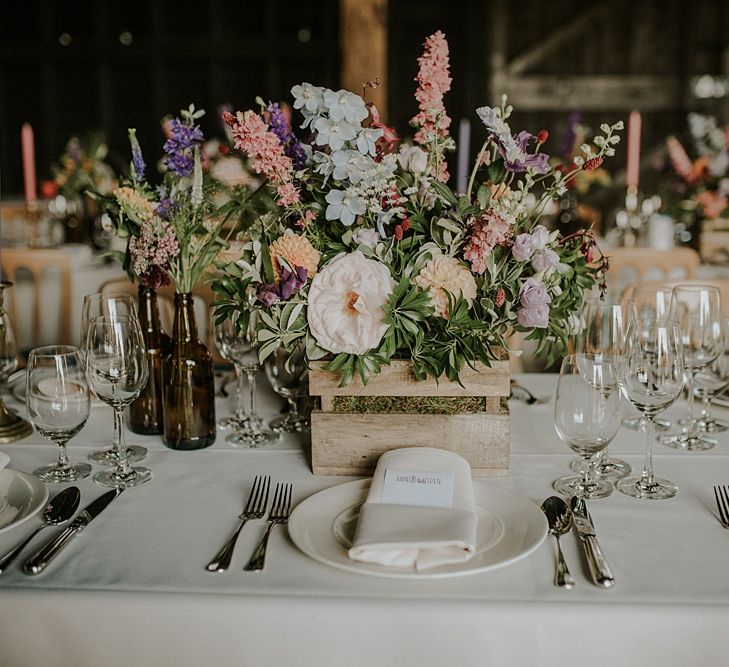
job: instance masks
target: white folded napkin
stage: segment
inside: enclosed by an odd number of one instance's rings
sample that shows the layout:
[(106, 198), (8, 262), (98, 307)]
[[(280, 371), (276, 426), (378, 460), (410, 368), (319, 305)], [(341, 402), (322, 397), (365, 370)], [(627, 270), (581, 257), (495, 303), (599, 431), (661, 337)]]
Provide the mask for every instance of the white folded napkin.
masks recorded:
[(475, 511), (470, 464), (459, 455), (435, 448), (413, 447), (394, 450), (385, 453), (379, 459), (366, 501), (361, 508), (353, 542), (348, 554), (354, 560), (391, 566), (410, 566), (419, 570), (466, 561), (474, 555), (478, 520)]

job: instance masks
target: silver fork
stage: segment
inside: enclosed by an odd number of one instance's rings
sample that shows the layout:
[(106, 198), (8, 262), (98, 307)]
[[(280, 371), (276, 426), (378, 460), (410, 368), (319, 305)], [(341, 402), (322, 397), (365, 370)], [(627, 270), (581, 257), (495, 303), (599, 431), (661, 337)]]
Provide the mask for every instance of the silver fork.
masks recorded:
[(292, 484), (288, 483), (287, 484), (277, 483), (272, 504), (272, 508), (268, 518), (268, 525), (265, 533), (261, 541), (253, 553), (248, 563), (244, 566), (244, 570), (249, 571), (261, 571), (264, 567), (268, 540), (273, 526), (277, 524), (287, 524), (291, 508)]
[(729, 529), (729, 492), (726, 486), (714, 486), (714, 491), (719, 514), (719, 518), (721, 523), (725, 528)]
[(270, 486), (270, 476), (256, 476), (243, 512), (239, 516), (241, 521), (238, 527), (218, 553), (206, 567), (209, 572), (224, 572), (229, 568), (236, 542), (241, 531), (248, 520), (263, 518), (268, 501)]

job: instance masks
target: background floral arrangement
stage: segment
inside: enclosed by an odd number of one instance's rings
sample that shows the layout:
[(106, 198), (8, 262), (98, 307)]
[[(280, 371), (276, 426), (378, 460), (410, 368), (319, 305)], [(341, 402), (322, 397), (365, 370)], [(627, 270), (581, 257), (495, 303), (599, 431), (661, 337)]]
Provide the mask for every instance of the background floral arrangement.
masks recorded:
[(678, 138), (671, 136), (667, 139), (667, 147), (672, 169), (669, 179), (663, 186), (661, 194), (669, 213), (677, 220), (694, 217), (697, 221), (718, 219), (729, 214), (729, 128), (720, 127), (714, 117), (692, 113), (688, 115), (688, 126), (692, 144), (691, 149), (693, 158)]
[(192, 105), (179, 116), (166, 123), (167, 138), (163, 146), (164, 154), (162, 165), (165, 172), (162, 184), (154, 188), (146, 179), (147, 167), (134, 129), (129, 130), (132, 155), (129, 180), (113, 191), (113, 198), (104, 200), (104, 205), (113, 215), (119, 236), (127, 238), (127, 248), (122, 258), (126, 271), (144, 286), (157, 287), (173, 283), (177, 292), (188, 293), (200, 282), (220, 251), (228, 246), (227, 240), (220, 235), (237, 203), (216, 209), (213, 202), (215, 186), (204, 180), (201, 152), (204, 136), (196, 121), (205, 113)]
[(293, 87), (294, 109), (301, 113), (306, 141), (299, 140), (290, 126), (251, 110), (223, 114), (233, 133), (235, 147), (248, 156), (255, 171), (267, 179), (279, 209), (262, 217), (250, 228), (241, 258), (226, 267), (226, 275), (212, 284), (220, 298), (216, 318), (235, 317), (242, 326), (255, 311), (262, 360), (281, 345), (290, 350), (304, 343), (308, 360), (331, 358), (328, 369), (341, 371), (344, 385), (357, 373), (364, 383), (394, 356), (410, 359), (416, 377), (435, 376), (457, 380), (463, 365), (494, 360), (511, 330), (523, 331), (540, 342), (540, 349), (566, 345), (571, 318), (582, 302), (583, 292), (601, 280), (604, 269), (589, 230), (565, 237), (537, 223), (549, 199), (562, 196), (576, 172), (596, 170), (614, 150), (622, 124), (601, 127), (602, 134), (582, 146), (568, 174), (551, 166), (542, 148), (549, 133), (512, 132), (508, 122), (512, 109), (504, 98), (500, 107), (480, 107), (476, 112), (489, 133), (472, 170), (466, 194), (455, 193), (447, 184), (446, 152), (454, 147), (443, 99), (451, 84), (447, 43), (441, 31), (427, 37), (416, 80), (419, 113), (410, 121), (415, 130), (414, 145), (401, 144), (394, 130), (383, 123), (375, 107), (353, 92), (330, 90), (305, 83)]

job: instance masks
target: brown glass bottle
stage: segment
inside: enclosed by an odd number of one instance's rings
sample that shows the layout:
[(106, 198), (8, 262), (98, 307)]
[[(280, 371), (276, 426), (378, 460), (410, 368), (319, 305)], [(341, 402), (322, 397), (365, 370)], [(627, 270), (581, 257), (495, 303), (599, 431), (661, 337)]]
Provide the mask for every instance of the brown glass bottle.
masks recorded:
[(163, 363), (163, 394), (164, 444), (169, 448), (181, 450), (191, 450), (203, 448), (212, 445), (216, 438), (213, 358), (206, 346), (198, 339), (197, 328), (192, 294), (175, 294), (175, 313), (171, 348)]
[(171, 339), (163, 330), (161, 326), (156, 290), (153, 288), (140, 286), (138, 293), (138, 313), (147, 352), (149, 367), (149, 379), (147, 385), (138, 398), (131, 404), (129, 412), (129, 427), (133, 432), (143, 434), (163, 434), (163, 426), (162, 364), (164, 357), (169, 354), (171, 346)]

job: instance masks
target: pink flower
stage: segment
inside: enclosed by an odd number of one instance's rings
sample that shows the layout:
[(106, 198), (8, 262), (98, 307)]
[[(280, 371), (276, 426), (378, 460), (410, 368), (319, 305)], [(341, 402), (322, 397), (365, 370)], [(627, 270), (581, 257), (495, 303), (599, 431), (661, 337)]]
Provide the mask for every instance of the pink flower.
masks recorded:
[(512, 253), (513, 257), (518, 261), (524, 262), (530, 260), (536, 249), (536, 241), (534, 235), (527, 233), (522, 233), (517, 236), (513, 244)]
[[(134, 273), (139, 276), (159, 276), (160, 271), (166, 272), (169, 266), (169, 262), (179, 254), (179, 244), (173, 228), (169, 223), (158, 218), (154, 218), (143, 223), (140, 228), (140, 233), (138, 237), (132, 237), (129, 242), (129, 247)], [(153, 282), (158, 282), (156, 277)]]
[(520, 308), (517, 312), (517, 322), (522, 326), (528, 328), (547, 328), (549, 319), (549, 307), (545, 306), (535, 308)]
[[(450, 90), (452, 80), (449, 73), (449, 47), (444, 35), (440, 30), (425, 39), (423, 55), (418, 59), (419, 69), (416, 79), (418, 86), (415, 96), (419, 104), (419, 112), (411, 119), (410, 124), (418, 129), (414, 138), (415, 142), (421, 145), (435, 144), (437, 140), (447, 137), (451, 121), (446, 112), (443, 100), (444, 95)], [(437, 160), (438, 168), (431, 164), (431, 175), (435, 176), (439, 181), (444, 182), (448, 180), (448, 172), (442, 149), (439, 145)]]
[(488, 258), (492, 253), (494, 248), (498, 245), (505, 245), (511, 236), (510, 225), (490, 210), (474, 220), (469, 224), (471, 232), (464, 249), (464, 258), (471, 263), (471, 268), (475, 273), (482, 274), (486, 271)]
[(278, 204), (281, 206), (289, 206), (299, 202), (300, 200), (300, 191), (290, 182), (278, 186), (277, 190), (278, 198)]
[(697, 196), (697, 201), (702, 207), (704, 215), (710, 219), (714, 219), (720, 216), (729, 204), (729, 202), (725, 196), (721, 196), (717, 192), (705, 190)]
[[(287, 206), (299, 202), (300, 194), (298, 190), (293, 184), (293, 164), (291, 159), (287, 156), (278, 136), (269, 130), (261, 117), (251, 110), (236, 113), (235, 121), (232, 125), (232, 131), (235, 147), (250, 157), (251, 165), (256, 172), (264, 175), (277, 187), (277, 191), (280, 197), (278, 204), (282, 206)], [(231, 124), (230, 113), (223, 116), (226, 123)]]

